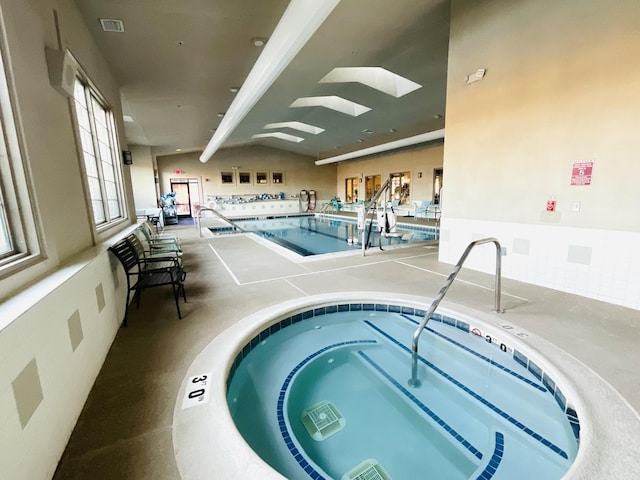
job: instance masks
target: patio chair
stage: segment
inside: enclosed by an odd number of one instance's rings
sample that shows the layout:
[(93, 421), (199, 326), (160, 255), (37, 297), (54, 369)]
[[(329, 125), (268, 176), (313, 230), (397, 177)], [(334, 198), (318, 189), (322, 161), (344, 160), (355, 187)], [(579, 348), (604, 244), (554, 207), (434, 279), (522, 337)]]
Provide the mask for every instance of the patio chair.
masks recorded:
[(167, 257), (145, 258), (139, 256), (132, 242), (136, 242), (129, 236), (109, 248), (110, 252), (117, 258), (124, 268), (127, 280), (127, 297), (125, 307), (125, 313), (122, 326), (127, 326), (128, 312), (132, 291), (136, 299), (136, 307), (139, 308), (141, 294), (143, 290), (154, 287), (171, 285), (179, 320), (182, 316), (179, 305), (179, 296), (181, 295), (186, 303), (186, 295), (184, 287), (185, 273), (176, 257)]
[(414, 204), (414, 220), (420, 217), (428, 218), (428, 212), (431, 202), (430, 200), (424, 200), (420, 202), (415, 201)]
[(145, 238), (150, 247), (159, 249), (181, 251), (180, 241), (177, 237), (163, 234), (155, 234), (151, 225), (147, 222), (142, 222), (138, 227)]

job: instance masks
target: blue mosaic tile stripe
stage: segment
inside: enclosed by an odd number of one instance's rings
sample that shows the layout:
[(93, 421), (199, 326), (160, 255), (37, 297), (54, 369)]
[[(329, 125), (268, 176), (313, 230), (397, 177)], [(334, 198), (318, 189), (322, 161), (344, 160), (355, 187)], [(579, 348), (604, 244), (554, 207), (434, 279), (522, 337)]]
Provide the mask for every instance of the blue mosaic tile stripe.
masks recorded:
[[(519, 380), (543, 392), (547, 391), (543, 386), (530, 380), (525, 377), (482, 354), (451, 338), (428, 327), (425, 327), (426, 330), (460, 348), (480, 359), (515, 377)], [(417, 321), (404, 315), (401, 315), (406, 319), (412, 323), (419, 325)]]
[(504, 435), (499, 432), (495, 432), (495, 446), (494, 451), (490, 460), (488, 464), (480, 475), (475, 480), (491, 480), (500, 464), (504, 453)]
[[(420, 361), (439, 374), (456, 386), (518, 428), (562, 457), (568, 460), (568, 456), (566, 452), (539, 434), (493, 404), (442, 370), (438, 367), (421, 356), (417, 356)], [(411, 350), (393, 337), (368, 321), (364, 321), (371, 327), (400, 348), (412, 355)]]
[(299, 370), (312, 360), (322, 354), (330, 350), (347, 346), (362, 345), (364, 344), (369, 345), (379, 343), (375, 340), (352, 340), (329, 345), (311, 354), (295, 366), (286, 378), (280, 390), (277, 405), (277, 418), (280, 431), (283, 439), (289, 451), (299, 465), (309, 477), (315, 480), (332, 480), (324, 477), (318, 472), (313, 467), (304, 457), (303, 453), (296, 447), (286, 426), (284, 411), (284, 401), (286, 394), (291, 382)]
[[(278, 322), (277, 326), (266, 328), (252, 339), (235, 358), (229, 371), (226, 383), (227, 389), (242, 359), (255, 347), (273, 333), (280, 329), (305, 319), (314, 318), (315, 308), (286, 318)], [(546, 384), (555, 385), (555, 391), (550, 391), (561, 409), (566, 413), (577, 441), (579, 443), (580, 424), (574, 409), (568, 407), (566, 398), (559, 388), (548, 376)], [(518, 351), (514, 349), (513, 358), (524, 367), (542, 381), (545, 374), (534, 362)], [(364, 310), (369, 311), (371, 304), (348, 304), (336, 304), (323, 307), (326, 314), (333, 313)], [(434, 312), (430, 321), (444, 322), (468, 332), (468, 324)], [(398, 313), (405, 316), (402, 312), (407, 311), (407, 307), (394, 304), (375, 304), (375, 311)], [(415, 309), (413, 314), (421, 317), (427, 314), (425, 310)], [(318, 307), (317, 312), (321, 315), (322, 309)], [(413, 319), (404, 317), (413, 322)], [(431, 329), (427, 329), (437, 334)]]
[(404, 395), (422, 410), (427, 415), (431, 418), (459, 443), (470, 452), (479, 459), (482, 459), (483, 455), (481, 452), (450, 426), (434, 412), (430, 409), (401, 384), (390, 375), (364, 352), (358, 350), (358, 354), (373, 367), (386, 379)]

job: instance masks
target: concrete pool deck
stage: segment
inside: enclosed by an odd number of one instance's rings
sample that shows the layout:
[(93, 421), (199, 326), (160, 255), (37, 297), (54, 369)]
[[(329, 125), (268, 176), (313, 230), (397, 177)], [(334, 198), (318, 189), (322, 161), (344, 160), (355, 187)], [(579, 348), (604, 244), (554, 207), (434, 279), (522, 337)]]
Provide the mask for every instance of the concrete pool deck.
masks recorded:
[[(186, 285), (188, 302), (183, 308), (184, 320), (177, 319), (171, 297), (158, 288), (143, 295), (141, 309), (131, 309), (128, 328), (120, 330), (89, 397), (55, 475), (56, 479), (96, 479), (129, 478), (182, 479), (174, 454), (191, 456), (184, 445), (174, 446), (174, 413), (185, 379), (198, 365), (193, 363), (215, 338), (225, 340), (228, 329), (258, 311), (290, 302), (304, 302), (309, 296), (348, 292), (383, 292), (387, 296), (407, 295), (425, 300), (436, 295), (453, 266), (437, 262), (437, 245), (418, 245), (371, 254), (321, 258), (299, 262), (283, 256), (246, 236), (200, 238), (194, 226), (177, 226), (165, 229), (183, 238), (184, 262), (188, 273)], [(639, 478), (640, 459), (628, 449), (640, 450), (640, 423), (637, 412), (640, 408), (640, 385), (636, 368), (640, 363), (640, 312), (622, 307), (503, 278), (502, 304), (506, 312), (499, 316), (489, 313), (493, 302), (493, 276), (463, 269), (446, 298), (447, 304), (479, 312), (496, 321), (505, 322), (530, 333), (543, 353), (557, 346), (564, 352), (571, 375), (601, 377), (604, 381), (595, 392), (607, 399), (594, 413), (603, 425), (611, 424), (619, 427), (592, 459), (594, 468), (583, 471), (580, 478)], [(232, 479), (225, 468), (235, 465), (244, 468), (245, 476), (251, 476), (251, 456), (238, 452), (233, 456), (222, 457), (199, 478)], [(203, 438), (200, 444), (218, 453), (231, 443), (227, 434), (209, 444)], [(608, 458), (616, 461), (622, 475), (606, 476), (601, 469)], [(224, 372), (224, 358), (211, 364), (215, 371)], [(251, 478), (268, 478), (257, 474)]]

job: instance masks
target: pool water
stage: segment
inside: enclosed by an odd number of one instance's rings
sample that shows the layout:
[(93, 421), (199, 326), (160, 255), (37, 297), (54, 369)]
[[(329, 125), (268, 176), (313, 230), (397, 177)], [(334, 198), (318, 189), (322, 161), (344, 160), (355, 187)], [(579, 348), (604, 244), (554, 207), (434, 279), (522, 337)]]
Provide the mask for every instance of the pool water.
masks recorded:
[[(361, 249), (362, 236), (358, 232), (356, 221), (348, 219), (339, 219), (318, 215), (304, 215), (300, 216), (278, 217), (263, 219), (243, 219), (233, 221), (244, 230), (257, 234), (300, 255), (305, 256)], [(435, 239), (435, 230), (431, 228), (406, 224), (399, 224), (397, 229), (399, 233), (397, 237), (382, 238), (382, 246), (399, 245)], [(376, 231), (376, 222), (370, 237), (371, 246), (379, 246), (379, 235)]]
[(406, 479), (410, 478), (475, 479), (560, 479), (569, 468), (577, 453), (579, 435), (567, 412), (575, 413), (566, 403), (559, 387), (527, 357), (505, 345), (497, 346), (472, 333), (479, 329), (467, 323), (436, 315), (420, 338), (419, 388), (409, 387), (412, 335), (424, 312), (410, 310), (376, 311), (377, 305), (365, 311), (362, 305), (358, 311), (338, 311), (337, 307), (317, 309), (292, 316), (262, 332), (247, 346), (235, 364), (228, 382), (227, 400), (237, 428), (254, 450), (271, 466), (289, 479), (327, 478), (342, 479)]

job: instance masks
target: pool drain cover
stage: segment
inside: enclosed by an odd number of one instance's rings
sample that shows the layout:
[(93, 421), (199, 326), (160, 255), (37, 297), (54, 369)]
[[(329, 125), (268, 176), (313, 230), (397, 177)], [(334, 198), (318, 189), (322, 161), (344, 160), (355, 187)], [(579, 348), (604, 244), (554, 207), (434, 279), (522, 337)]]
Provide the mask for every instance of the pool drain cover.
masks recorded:
[(301, 416), (301, 420), (309, 434), (314, 440), (319, 441), (324, 440), (342, 429), (346, 424), (346, 420), (332, 402), (320, 402), (304, 410)]
[(380, 464), (375, 459), (367, 459), (342, 476), (341, 480), (391, 480), (391, 478)]

